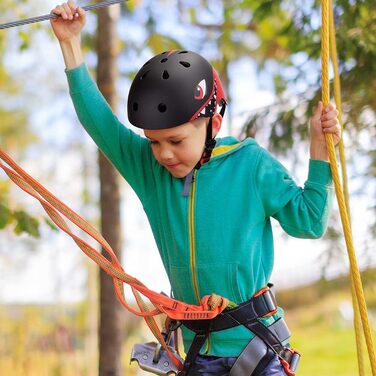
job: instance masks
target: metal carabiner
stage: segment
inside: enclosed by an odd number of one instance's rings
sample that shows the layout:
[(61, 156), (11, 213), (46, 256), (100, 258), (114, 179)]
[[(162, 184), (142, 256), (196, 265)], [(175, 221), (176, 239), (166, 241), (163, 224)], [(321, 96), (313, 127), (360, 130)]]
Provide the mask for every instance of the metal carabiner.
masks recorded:
[[(160, 343), (153, 342), (149, 342), (144, 344), (135, 344), (132, 349), (130, 362), (136, 361), (141, 369), (154, 374), (163, 376), (172, 375), (177, 375), (179, 371), (171, 361), (167, 353)], [(167, 345), (172, 354), (183, 364), (184, 360), (180, 357), (179, 353), (175, 349), (174, 342), (172, 334), (181, 324), (175, 320), (171, 320), (168, 327), (167, 332), (161, 332)]]

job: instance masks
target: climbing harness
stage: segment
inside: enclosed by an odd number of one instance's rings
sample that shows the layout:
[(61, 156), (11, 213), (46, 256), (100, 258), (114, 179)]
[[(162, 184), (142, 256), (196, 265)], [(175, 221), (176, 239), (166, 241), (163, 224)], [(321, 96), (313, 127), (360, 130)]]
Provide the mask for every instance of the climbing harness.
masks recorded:
[[(19, 26), (27, 24), (35, 23), (58, 18), (61, 17), (53, 13), (52, 13), (40, 16), (11, 22), (2, 24), (0, 24), (0, 30)], [(98, 9), (102, 8), (119, 3), (121, 3), (128, 0), (108, 0), (106, 1), (101, 2), (94, 4), (81, 7), (86, 11), (89, 11)]]
[(189, 375), (189, 371), (201, 349), (211, 333), (228, 329), (241, 325), (245, 327), (255, 335), (237, 359), (230, 372), (230, 376), (248, 376), (253, 374), (257, 374), (257, 369), (260, 364), (264, 367), (276, 354), (285, 370), (288, 375), (294, 375), (300, 359), (300, 354), (295, 350), (290, 348), (288, 344), (284, 345), (291, 336), (283, 318), (280, 318), (269, 326), (265, 326), (260, 320), (260, 318), (269, 317), (277, 312), (277, 304), (273, 293), (271, 289), (272, 285), (268, 284), (269, 285), (256, 293), (251, 299), (246, 302), (241, 304), (234, 308), (224, 311), (213, 319), (209, 320), (183, 320), (181, 323), (196, 334), (186, 356), (182, 371), (178, 373), (178, 376), (185, 376)]
[(233, 328), (242, 325), (255, 335), (250, 341), (233, 365), (230, 372), (229, 376), (249, 376), (255, 374), (262, 369), (277, 355), (287, 375), (294, 376), (300, 359), (300, 354), (289, 346), (288, 341), (290, 336), (290, 332), (283, 318), (278, 319), (270, 325), (266, 326), (260, 322), (260, 318), (269, 317), (277, 312), (277, 304), (271, 288), (273, 284), (268, 284), (268, 286), (260, 290), (250, 300), (231, 309), (227, 309), (211, 320), (169, 320), (165, 327), (169, 328), (163, 335), (172, 352), (178, 353), (177, 342), (172, 335), (182, 325), (194, 332), (195, 336), (188, 351), (181, 372), (172, 366), (161, 351), (160, 346), (153, 342), (134, 345), (130, 361), (137, 361), (141, 369), (159, 375), (167, 375), (171, 373), (180, 376), (188, 376), (192, 366), (201, 349), (211, 333)]

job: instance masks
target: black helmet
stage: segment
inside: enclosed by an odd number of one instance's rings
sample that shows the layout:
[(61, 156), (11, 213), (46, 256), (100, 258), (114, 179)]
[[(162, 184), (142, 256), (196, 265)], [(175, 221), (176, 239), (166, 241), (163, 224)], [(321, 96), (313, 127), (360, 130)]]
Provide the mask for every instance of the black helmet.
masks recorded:
[(206, 59), (191, 51), (173, 50), (155, 56), (145, 63), (136, 76), (131, 86), (128, 98), (128, 116), (130, 123), (139, 128), (146, 129), (165, 129), (174, 127), (193, 120), (199, 117), (212, 117), (218, 105), (222, 107), (221, 112), (223, 117), (226, 103), (223, 87), (215, 70)]

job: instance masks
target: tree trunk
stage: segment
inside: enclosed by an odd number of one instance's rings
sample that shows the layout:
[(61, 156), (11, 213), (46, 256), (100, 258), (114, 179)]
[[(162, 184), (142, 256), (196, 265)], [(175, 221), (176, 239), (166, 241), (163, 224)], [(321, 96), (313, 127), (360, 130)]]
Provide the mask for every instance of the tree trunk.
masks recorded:
[[(121, 306), (117, 299), (111, 277), (101, 270), (100, 277), (100, 312), (99, 335), (99, 376), (121, 376), (121, 345), (122, 341), (121, 330)], [(119, 6), (115, 5), (98, 11), (97, 48), (98, 56), (97, 79), (98, 86), (104, 96), (111, 107), (115, 111), (117, 99), (115, 85), (117, 75), (116, 60), (118, 53), (118, 42), (116, 34), (116, 21), (119, 15)], [(101, 192), (100, 196), (101, 208), (101, 227), (103, 236), (113, 248), (119, 259), (121, 258), (120, 202), (119, 183), (119, 176), (116, 170), (104, 156), (99, 151), (99, 164)]]

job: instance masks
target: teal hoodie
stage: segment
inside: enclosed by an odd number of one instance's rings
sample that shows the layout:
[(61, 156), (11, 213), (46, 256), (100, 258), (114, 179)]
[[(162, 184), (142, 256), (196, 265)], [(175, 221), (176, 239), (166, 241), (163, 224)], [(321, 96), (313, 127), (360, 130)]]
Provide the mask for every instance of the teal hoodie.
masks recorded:
[[(269, 282), (274, 260), (273, 239), (270, 218), (275, 218), (289, 235), (301, 238), (320, 238), (325, 231), (332, 194), (332, 185), (329, 165), (326, 161), (310, 160), (308, 178), (303, 188), (297, 186), (284, 167), (253, 139), (241, 141), (231, 137), (219, 138), (210, 161), (195, 173), (189, 196), (182, 196), (184, 179), (176, 178), (157, 162), (152, 153), (149, 141), (128, 129), (116, 118), (89, 75), (85, 64), (67, 72), (71, 97), (80, 120), (91, 137), (137, 194), (148, 217), (175, 298), (196, 305), (204, 295), (215, 293), (237, 303), (246, 301)], [(215, 356), (237, 356), (254, 335), (242, 326), (211, 334), (202, 351)], [(184, 346), (187, 351), (194, 335), (189, 329), (183, 329)], [(276, 315), (262, 320), (268, 326), (283, 313), (280, 309)]]

